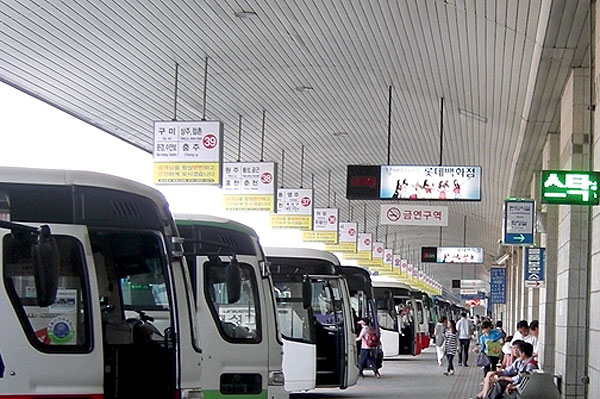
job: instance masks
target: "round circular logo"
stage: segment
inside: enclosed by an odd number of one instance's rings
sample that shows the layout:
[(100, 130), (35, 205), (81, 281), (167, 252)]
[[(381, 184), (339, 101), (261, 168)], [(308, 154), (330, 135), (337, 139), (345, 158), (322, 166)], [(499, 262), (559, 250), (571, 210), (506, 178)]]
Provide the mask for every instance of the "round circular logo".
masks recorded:
[(300, 202), (303, 207), (307, 207), (310, 206), (311, 202), (311, 199), (308, 197), (303, 197)]
[(395, 222), (399, 220), (401, 215), (401, 213), (399, 209), (395, 207), (392, 207), (387, 210), (387, 217), (389, 221)]
[(348, 235), (352, 237), (353, 236), (356, 234), (356, 230), (352, 228), (348, 230)]
[(208, 134), (203, 137), (202, 141), (203, 145), (206, 149), (212, 149), (216, 147), (218, 143), (218, 140), (216, 136), (212, 134)]
[(396, 258), (394, 262), (396, 266), (397, 265), (400, 265), (400, 259)]
[(336, 215), (330, 215), (328, 218), (328, 223), (331, 224), (335, 224), (337, 219), (335, 216)]
[(72, 321), (66, 317), (62, 316), (58, 316), (50, 320), (47, 329), (48, 337), (52, 343), (59, 344), (64, 344), (69, 342), (73, 338), (75, 329)]
[(270, 184), (273, 180), (273, 175), (269, 172), (265, 172), (261, 174), (260, 179), (263, 184)]
[(378, 247), (377, 250), (378, 253), (382, 253), (383, 252), (383, 248), (382, 247)]
[(366, 238), (365, 240), (364, 238), (364, 243), (365, 245), (369, 245), (371, 242), (372, 241), (368, 238)]

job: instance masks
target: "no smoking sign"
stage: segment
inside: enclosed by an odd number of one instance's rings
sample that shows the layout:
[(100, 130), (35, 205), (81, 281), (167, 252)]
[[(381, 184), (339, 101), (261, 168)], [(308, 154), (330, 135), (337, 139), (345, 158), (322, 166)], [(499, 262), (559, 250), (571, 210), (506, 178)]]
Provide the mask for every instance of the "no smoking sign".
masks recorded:
[(398, 208), (394, 207), (390, 208), (389, 208), (387, 212), (387, 217), (389, 221), (395, 222), (399, 220), (401, 216), (401, 212)]

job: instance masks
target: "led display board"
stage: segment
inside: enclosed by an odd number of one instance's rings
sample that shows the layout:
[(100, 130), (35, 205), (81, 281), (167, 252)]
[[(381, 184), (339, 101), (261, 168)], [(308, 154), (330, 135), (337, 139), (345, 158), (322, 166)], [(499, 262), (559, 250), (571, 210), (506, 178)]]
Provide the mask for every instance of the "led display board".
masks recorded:
[(422, 259), (421, 257), (422, 262), (435, 263), (471, 263), (475, 264), (479, 263), (483, 263), (483, 255), (484, 253), (483, 248), (461, 247), (422, 247), (421, 251)]
[(573, 205), (598, 205), (600, 202), (599, 190), (600, 172), (576, 171), (546, 170), (542, 171), (541, 194), (542, 202), (547, 203)]
[(373, 200), (421, 200), (456, 201), (481, 201), (481, 166), (436, 166), (402, 165), (347, 165), (347, 188), (346, 195), (348, 199)]
[(382, 165), (381, 169), (380, 186), (380, 199), (403, 200), (443, 200), (476, 201), (481, 201), (481, 166), (428, 166), (406, 165)]

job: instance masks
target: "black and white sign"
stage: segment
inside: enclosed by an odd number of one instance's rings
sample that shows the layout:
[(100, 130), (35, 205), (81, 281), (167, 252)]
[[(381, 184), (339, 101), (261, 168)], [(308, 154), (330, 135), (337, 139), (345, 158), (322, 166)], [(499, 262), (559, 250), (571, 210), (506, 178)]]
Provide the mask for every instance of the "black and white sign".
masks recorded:
[(339, 243), (352, 243), (356, 244), (358, 237), (358, 224), (355, 222), (339, 222)]
[(237, 162), (233, 163), (227, 162), (223, 164), (223, 189), (225, 194), (267, 194), (274, 195), (275, 191), (276, 164), (273, 162)]
[(314, 222), (313, 231), (327, 231), (338, 232), (338, 226), (339, 222), (338, 217), (338, 208), (314, 208)]
[(277, 190), (277, 208), (276, 212), (282, 214), (311, 215), (312, 217), (313, 207), (313, 193), (312, 189), (291, 189), (281, 188)]
[(373, 246), (372, 237), (372, 233), (359, 233), (358, 236), (358, 251), (372, 251)]
[(380, 210), (380, 224), (385, 225), (407, 225), (430, 226), (448, 226), (448, 207), (442, 206), (427, 206), (408, 204), (382, 204)]
[(218, 121), (156, 121), (154, 124), (154, 158), (155, 162), (220, 162), (222, 158), (222, 124)]

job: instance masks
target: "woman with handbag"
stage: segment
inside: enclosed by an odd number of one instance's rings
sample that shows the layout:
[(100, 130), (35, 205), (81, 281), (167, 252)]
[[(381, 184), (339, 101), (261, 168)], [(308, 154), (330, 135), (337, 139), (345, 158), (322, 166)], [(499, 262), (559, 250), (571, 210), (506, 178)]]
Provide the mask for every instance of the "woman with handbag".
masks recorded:
[(498, 329), (494, 329), (492, 324), (489, 320), (485, 320), (481, 325), (481, 334), (478, 345), (476, 349), (479, 353), (477, 360), (477, 366), (483, 368), (484, 378), (489, 371), (495, 370), (502, 354), (503, 335)]

